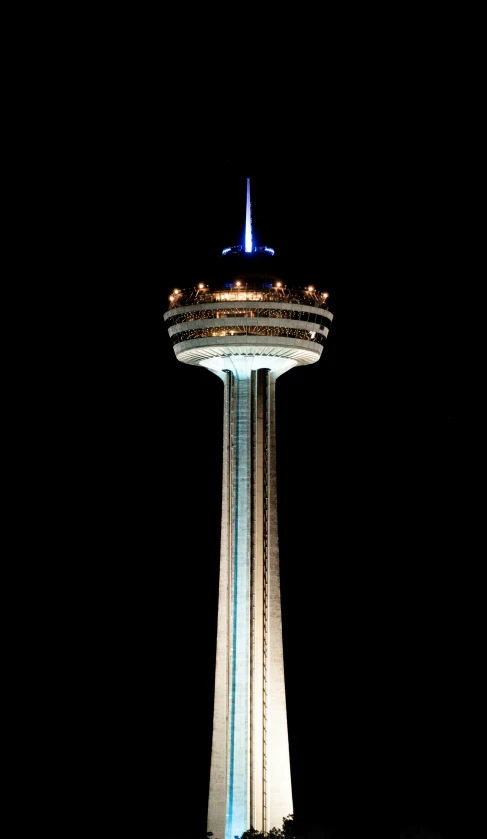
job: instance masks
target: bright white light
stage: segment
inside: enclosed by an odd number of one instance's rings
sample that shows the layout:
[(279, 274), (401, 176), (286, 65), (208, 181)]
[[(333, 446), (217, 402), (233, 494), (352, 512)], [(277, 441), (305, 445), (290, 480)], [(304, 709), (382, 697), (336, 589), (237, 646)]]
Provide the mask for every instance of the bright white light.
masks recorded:
[(252, 230), (251, 211), (250, 188), (250, 178), (247, 178), (247, 192), (246, 215), (246, 221), (245, 244), (245, 252), (252, 252)]
[(281, 282), (277, 282), (276, 285), (277, 288), (280, 288), (282, 284)]
[(240, 286), (241, 284), (240, 280), (239, 282), (238, 280), (236, 283), (236, 286)]
[(323, 293), (323, 298), (326, 299), (330, 296), (329, 295), (328, 293)]
[(224, 255), (229, 252), (230, 252), (231, 248), (229, 247), (222, 250), (222, 255)]
[(199, 289), (203, 289), (204, 288), (204, 284), (203, 283), (199, 283), (198, 287)]
[(202, 359), (199, 364), (213, 371), (218, 372), (228, 369), (234, 370), (239, 378), (249, 377), (252, 370), (256, 370), (262, 368), (283, 372), (297, 365), (297, 360), (284, 357), (278, 357), (267, 355), (253, 355), (249, 356), (231, 355)]
[(264, 247), (264, 251), (268, 252), (272, 255), (274, 255), (275, 254), (275, 250), (272, 248), (268, 247)]
[(172, 295), (170, 295), (169, 298), (170, 301), (173, 301), (174, 300), (174, 296)]

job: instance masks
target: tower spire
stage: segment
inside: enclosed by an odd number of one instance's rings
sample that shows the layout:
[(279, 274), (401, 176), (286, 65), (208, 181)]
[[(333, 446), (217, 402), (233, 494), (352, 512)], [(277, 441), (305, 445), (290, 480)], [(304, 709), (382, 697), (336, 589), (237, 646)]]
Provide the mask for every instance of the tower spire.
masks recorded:
[(250, 178), (247, 178), (247, 190), (246, 213), (246, 219), (245, 242), (245, 252), (251, 253), (253, 249), (252, 240), (252, 226), (251, 209), (250, 186)]

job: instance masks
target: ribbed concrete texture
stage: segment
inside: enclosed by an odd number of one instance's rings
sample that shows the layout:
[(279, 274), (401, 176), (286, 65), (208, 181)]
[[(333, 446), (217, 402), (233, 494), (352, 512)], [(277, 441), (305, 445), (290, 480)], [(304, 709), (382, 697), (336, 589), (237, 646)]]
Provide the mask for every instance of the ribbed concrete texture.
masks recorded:
[(214, 371), (224, 382), (224, 432), (221, 550), (213, 732), (208, 815), (208, 829), (219, 839), (235, 839), (251, 826), (262, 832), (282, 825), (282, 818), (293, 812), (285, 692), (281, 618), (276, 486), (275, 384), (277, 376), (297, 362), (281, 360), (276, 370), (256, 366), (255, 358), (231, 357), (226, 370), (216, 363)]

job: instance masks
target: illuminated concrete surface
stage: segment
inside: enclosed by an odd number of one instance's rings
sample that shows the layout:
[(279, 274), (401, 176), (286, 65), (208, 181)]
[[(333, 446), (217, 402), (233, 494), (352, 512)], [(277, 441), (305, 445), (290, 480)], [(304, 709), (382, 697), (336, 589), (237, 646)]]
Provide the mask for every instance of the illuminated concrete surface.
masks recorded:
[(213, 733), (208, 818), (208, 830), (225, 839), (232, 839), (252, 826), (260, 830), (281, 825), (283, 817), (293, 812), (285, 692), (281, 620), (277, 519), (275, 428), (275, 383), (278, 376), (297, 363), (293, 360), (236, 356), (224, 360), (228, 370), (223, 371), (221, 358), (204, 364), (223, 379), (225, 389), (221, 553)]
[(207, 825), (217, 839), (235, 839), (251, 826), (260, 831), (282, 826), (282, 819), (293, 812), (282, 637), (276, 481), (276, 441), (275, 390), (277, 378), (292, 367), (318, 362), (333, 316), (326, 308), (326, 295), (311, 288), (300, 290), (279, 289), (281, 283), (246, 289), (211, 291), (206, 288), (173, 292), (165, 317), (176, 357), (186, 364), (204, 366), (224, 382), (222, 508), (219, 591), (212, 746)]

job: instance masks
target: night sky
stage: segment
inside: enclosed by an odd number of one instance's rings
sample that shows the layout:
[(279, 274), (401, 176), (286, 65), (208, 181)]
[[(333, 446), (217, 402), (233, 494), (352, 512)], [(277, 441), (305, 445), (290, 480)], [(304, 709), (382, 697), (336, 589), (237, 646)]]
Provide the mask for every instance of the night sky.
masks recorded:
[[(235, 139), (235, 132), (214, 132), (196, 154), (185, 137), (171, 137), (162, 160), (148, 124), (148, 147), (138, 138), (135, 158), (119, 179), (112, 170), (107, 175), (108, 210), (103, 288), (109, 306), (101, 324), (104, 345), (92, 389), (88, 421), (96, 464), (92, 502), (104, 529), (91, 567), (103, 637), (97, 656), (102, 711), (97, 717), (106, 751), (108, 808), (139, 827), (134, 835), (185, 839), (205, 836), (211, 741), (219, 560), (223, 386), (209, 371), (177, 363), (162, 317), (172, 288), (208, 281), (222, 248), (243, 241), (246, 176), (251, 175), (255, 239), (286, 259), (290, 285), (308, 283), (328, 293), (334, 320), (319, 363), (287, 372), (277, 383), (277, 464), (284, 654), (295, 818), (304, 831), (335, 825), (390, 836), (400, 824), (422, 823), (448, 837), (465, 815), (459, 798), (457, 694), (463, 666), (455, 604), (456, 507), (457, 403), (454, 350), (443, 341), (441, 325), (429, 316), (446, 277), (434, 273), (424, 237), (431, 183), (424, 184), (421, 208), (415, 202), (418, 180), (417, 159), (407, 161), (367, 138), (356, 148), (351, 132), (341, 127), (330, 140)], [(438, 229), (430, 229), (429, 245), (439, 237)]]

